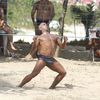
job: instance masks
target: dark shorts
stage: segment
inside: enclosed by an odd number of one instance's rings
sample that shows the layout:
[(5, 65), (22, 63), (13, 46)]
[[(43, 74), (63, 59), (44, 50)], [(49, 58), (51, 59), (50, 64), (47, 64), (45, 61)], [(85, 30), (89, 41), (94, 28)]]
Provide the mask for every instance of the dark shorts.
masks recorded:
[(38, 25), (39, 25), (44, 22), (45, 23), (48, 25), (49, 24), (49, 20), (44, 20), (36, 19), (37, 26)]
[(56, 60), (52, 57), (45, 56), (40, 54), (37, 54), (37, 58), (40, 60), (42, 60), (48, 65), (49, 64), (53, 64)]

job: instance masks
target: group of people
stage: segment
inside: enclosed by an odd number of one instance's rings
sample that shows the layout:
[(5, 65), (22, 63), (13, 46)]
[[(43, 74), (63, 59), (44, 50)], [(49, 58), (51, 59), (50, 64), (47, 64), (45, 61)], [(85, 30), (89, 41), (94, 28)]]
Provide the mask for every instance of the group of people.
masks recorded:
[[(38, 75), (42, 69), (46, 66), (52, 70), (58, 73), (58, 74), (55, 79), (51, 86), (50, 85), (50, 89), (54, 89), (59, 82), (63, 79), (66, 74), (66, 72), (62, 65), (53, 57), (55, 53), (57, 45), (62, 48), (64, 48), (65, 47), (67, 42), (67, 38), (65, 36), (63, 41), (64, 42), (62, 42), (60, 37), (56, 35), (54, 35), (50, 33), (49, 24), (50, 22), (53, 18), (55, 14), (54, 7), (54, 5), (48, 0), (38, 0), (37, 2), (33, 4), (32, 13), (31, 11), (31, 16), (33, 23), (35, 27), (35, 35), (38, 35), (34, 38), (33, 39), (34, 41), (32, 42), (32, 46), (30, 51), (28, 55), (27, 54), (27, 58), (28, 56), (33, 57), (33, 56), (35, 53), (38, 59), (36, 64), (32, 72), (30, 73), (32, 74), (27, 75), (22, 81), (19, 85), (19, 87), (22, 87), (23, 86), (30, 81), (31, 81), (31, 79)], [(12, 32), (10, 28), (7, 24), (3, 23), (2, 29), (5, 31), (5, 28), (6, 30), (7, 28), (6, 32), (10, 33), (11, 34), (12, 34)], [(9, 39), (9, 40), (12, 44), (12, 40)], [(12, 38), (10, 37), (11, 35), (10, 35), (9, 38)]]

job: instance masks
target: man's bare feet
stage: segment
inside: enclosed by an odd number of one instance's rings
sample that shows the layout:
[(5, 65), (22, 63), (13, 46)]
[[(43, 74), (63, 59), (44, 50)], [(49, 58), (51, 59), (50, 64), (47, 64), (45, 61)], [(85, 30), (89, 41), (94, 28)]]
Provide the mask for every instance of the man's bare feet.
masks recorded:
[(17, 51), (18, 50), (14, 47), (13, 43), (10, 43), (11, 48), (13, 51)]
[(51, 87), (53, 86), (49, 87), (49, 89), (55, 89), (55, 87)]
[(22, 88), (22, 86), (20, 85), (16, 86)]

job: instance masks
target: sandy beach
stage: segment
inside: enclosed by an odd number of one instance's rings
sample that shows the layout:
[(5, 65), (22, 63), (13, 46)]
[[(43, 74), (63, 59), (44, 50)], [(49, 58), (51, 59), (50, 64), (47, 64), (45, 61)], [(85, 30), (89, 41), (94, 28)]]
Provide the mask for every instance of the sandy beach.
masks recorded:
[(99, 95), (100, 89), (100, 62), (95, 62), (78, 60), (70, 59), (66, 59), (58, 57), (56, 59), (63, 65), (67, 72), (67, 74), (65, 78), (60, 82), (54, 90), (48, 89), (57, 73), (53, 72), (49, 69), (46, 67), (42, 70), (40, 74), (22, 88), (19, 88), (17, 87), (20, 82), (23, 78), (25, 76), (31, 72), (34, 67), (35, 63), (36, 63), (37, 59), (35, 59), (31, 61), (24, 61), (21, 59), (16, 59), (0, 57), (0, 100), (100, 100), (100, 93)]
[[(23, 78), (32, 71), (34, 67), (37, 60), (38, 59), (35, 59), (30, 61), (26, 61), (22, 59), (24, 58), (18, 58), (4, 57), (0, 56), (0, 100), (100, 100), (100, 61), (96, 61), (94, 62), (90, 61), (89, 56), (89, 51), (86, 51), (84, 47), (74, 46), (69, 46), (63, 50), (61, 50), (61, 54), (58, 58), (57, 56), (56, 58), (64, 67), (67, 73), (66, 77), (60, 82), (54, 90), (48, 89), (49, 87), (52, 83), (57, 74), (46, 67), (42, 70), (40, 74), (22, 88), (19, 88), (17, 87)], [(24, 57), (29, 51), (30, 45), (28, 44), (22, 45), (24, 44), (17, 44), (18, 49), (23, 50), (19, 52), (23, 55), (21, 56)], [(15, 41), (19, 40), (18, 35), (16, 39), (15, 37)], [(30, 42), (31, 44), (32, 39), (29, 39), (26, 41), (31, 40)], [(26, 38), (24, 36), (24, 38), (22, 40)], [(22, 51), (24, 50), (25, 52)]]

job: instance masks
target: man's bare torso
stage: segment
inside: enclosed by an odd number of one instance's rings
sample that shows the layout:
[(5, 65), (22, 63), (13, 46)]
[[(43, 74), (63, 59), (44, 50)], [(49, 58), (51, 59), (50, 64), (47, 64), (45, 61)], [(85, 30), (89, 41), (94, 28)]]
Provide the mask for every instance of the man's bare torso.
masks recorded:
[(39, 41), (38, 49), (38, 53), (39, 53), (46, 56), (53, 57), (53, 56), (55, 53), (56, 48), (57, 44), (56, 45), (57, 37), (52, 34), (48, 34), (50, 33), (46, 34), (42, 34), (42, 35), (38, 37)]
[(37, 10), (37, 13), (36, 18), (40, 20), (45, 20), (43, 21), (47, 20), (50, 20), (51, 18), (51, 9), (52, 5), (51, 2), (47, 1), (46, 2), (38, 1), (35, 5), (37, 6), (35, 6)]

